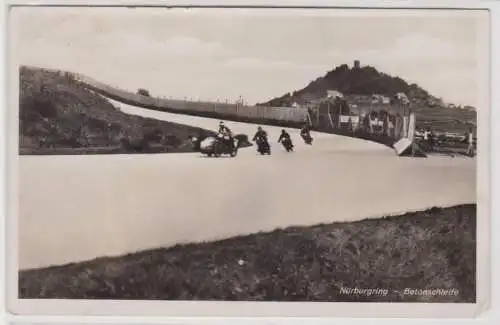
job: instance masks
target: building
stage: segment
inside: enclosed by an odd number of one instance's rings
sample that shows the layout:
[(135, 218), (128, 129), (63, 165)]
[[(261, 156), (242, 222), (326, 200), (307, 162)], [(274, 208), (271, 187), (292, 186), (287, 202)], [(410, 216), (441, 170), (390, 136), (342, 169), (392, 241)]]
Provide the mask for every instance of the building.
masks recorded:
[(397, 93), (395, 97), (397, 97), (395, 98), (399, 100), (404, 104), (409, 104), (410, 102), (406, 94), (401, 92), (400, 92), (398, 93)]
[(372, 111), (381, 111), (394, 112), (396, 107), (393, 103), (392, 105), (390, 98), (388, 96), (375, 94), (371, 96), (367, 95), (352, 94), (345, 97), (350, 107), (350, 112), (355, 115), (364, 116)]
[(373, 94), (372, 97), (372, 103), (377, 103), (390, 104), (390, 98), (386, 96), (378, 94)]
[(336, 99), (337, 97), (342, 98), (345, 96), (340, 92), (336, 90), (327, 90), (327, 98), (332, 99)]

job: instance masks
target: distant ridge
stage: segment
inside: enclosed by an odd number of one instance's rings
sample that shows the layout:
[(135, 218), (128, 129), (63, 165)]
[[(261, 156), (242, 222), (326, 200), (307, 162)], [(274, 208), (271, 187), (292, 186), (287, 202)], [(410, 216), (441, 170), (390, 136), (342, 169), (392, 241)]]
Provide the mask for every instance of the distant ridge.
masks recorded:
[[(401, 78), (389, 75), (379, 71), (373, 66), (362, 66), (356, 60), (354, 66), (350, 67), (346, 64), (341, 65), (312, 81), (303, 88), (271, 99), (269, 101), (257, 104), (263, 106), (278, 106), (287, 107), (298, 104), (303, 105), (326, 97), (328, 91), (338, 91), (347, 97), (349, 102), (355, 104), (360, 97), (370, 97), (374, 95), (382, 95), (391, 99), (398, 93), (406, 94), (411, 103), (412, 109), (416, 112), (420, 126), (434, 124), (438, 129), (447, 128), (460, 131), (468, 126), (476, 124), (476, 108), (469, 106), (462, 107), (444, 104), (442, 100), (433, 95), (415, 83), (410, 84)], [(450, 125), (446, 126), (441, 122), (449, 119)], [(435, 116), (439, 120), (437, 124)]]

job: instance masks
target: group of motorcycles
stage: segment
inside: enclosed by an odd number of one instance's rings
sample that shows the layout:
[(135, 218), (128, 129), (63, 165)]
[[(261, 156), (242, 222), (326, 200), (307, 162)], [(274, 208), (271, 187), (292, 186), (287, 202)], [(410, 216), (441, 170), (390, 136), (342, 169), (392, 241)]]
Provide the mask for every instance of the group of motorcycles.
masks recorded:
[[(200, 152), (210, 156), (218, 157), (224, 154), (230, 155), (232, 157), (236, 156), (240, 145), (241, 138), (233, 138), (230, 129), (221, 122), (220, 121), (219, 131), (216, 137), (208, 137), (202, 140), (200, 139), (192, 139), (193, 143), (197, 141), (197, 146)], [(269, 142), (267, 132), (265, 131), (259, 126), (257, 131), (252, 140), (256, 143), (257, 151), (262, 155), (271, 155), (271, 146)], [(283, 129), (277, 143), (281, 143), (287, 152), (292, 152), (294, 147), (290, 134)], [(301, 130), (300, 135), (305, 143), (311, 145), (313, 140), (310, 134), (310, 130), (306, 124)]]
[[(231, 132), (228, 127), (224, 125), (224, 122), (220, 122), (218, 136), (210, 136), (202, 139), (194, 137), (191, 140), (196, 150), (210, 157), (214, 156), (219, 157), (222, 155), (229, 155), (234, 158), (237, 155), (242, 141), (245, 141), (246, 137), (242, 138), (241, 135), (233, 137)], [(257, 146), (257, 151), (262, 155), (271, 155), (271, 146), (266, 132), (259, 126), (256, 133), (252, 139)], [(281, 143), (287, 152), (292, 152), (294, 147), (290, 134), (283, 128), (277, 143)], [(305, 125), (300, 132), (301, 137), (305, 143), (311, 145), (313, 140), (310, 133), (309, 127)]]
[[(261, 127), (259, 127), (257, 132), (253, 139), (257, 146), (257, 151), (262, 155), (266, 154), (271, 155), (271, 146), (268, 140), (267, 133), (263, 131)], [(292, 152), (294, 147), (291, 139), (290, 134), (283, 129), (277, 143), (281, 143), (287, 152)], [(301, 131), (301, 136), (305, 143), (311, 145), (313, 139), (310, 134), (309, 128), (303, 128)]]

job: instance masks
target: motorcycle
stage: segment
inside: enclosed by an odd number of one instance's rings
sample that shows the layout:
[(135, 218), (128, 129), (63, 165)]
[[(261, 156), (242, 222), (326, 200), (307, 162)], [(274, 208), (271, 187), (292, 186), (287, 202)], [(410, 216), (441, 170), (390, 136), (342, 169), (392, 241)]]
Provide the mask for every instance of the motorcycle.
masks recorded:
[(281, 140), (281, 142), (286, 151), (289, 152), (293, 151), (293, 147), (294, 147), (291, 141), (292, 140), (288, 138), (284, 138), (286, 139)]
[(305, 132), (301, 132), (301, 136), (305, 143), (309, 145), (311, 145), (313, 140), (313, 139), (310, 134), (311, 133)]
[[(237, 155), (239, 147), (239, 139), (226, 139), (221, 135), (220, 135), (216, 137), (208, 137), (204, 139), (204, 140), (200, 142), (200, 147), (199, 151), (209, 157), (213, 156), (218, 157), (225, 154), (234, 157)], [(232, 146), (228, 141), (233, 141)]]
[(270, 155), (271, 153), (271, 149), (269, 144), (267, 140), (263, 138), (258, 138), (256, 142), (257, 146), (257, 151), (262, 155), (266, 154)]

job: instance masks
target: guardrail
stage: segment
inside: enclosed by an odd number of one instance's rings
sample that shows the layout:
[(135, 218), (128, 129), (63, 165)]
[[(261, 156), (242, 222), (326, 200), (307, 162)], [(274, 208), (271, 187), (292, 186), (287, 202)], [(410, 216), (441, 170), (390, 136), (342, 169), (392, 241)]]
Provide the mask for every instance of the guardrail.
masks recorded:
[(222, 115), (230, 115), (247, 118), (287, 121), (292, 122), (302, 122), (306, 119), (307, 109), (298, 107), (281, 107), (259, 106), (251, 106), (229, 103), (188, 101), (146, 96), (135, 93), (105, 84), (87, 76), (80, 74), (73, 74), (73, 77), (78, 81), (90, 87), (95, 91), (118, 98), (117, 100), (125, 100), (136, 105), (151, 107), (155, 107), (159, 109), (166, 109), (183, 113), (187, 111), (194, 112), (211, 112)]

